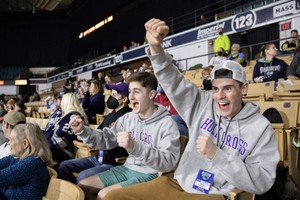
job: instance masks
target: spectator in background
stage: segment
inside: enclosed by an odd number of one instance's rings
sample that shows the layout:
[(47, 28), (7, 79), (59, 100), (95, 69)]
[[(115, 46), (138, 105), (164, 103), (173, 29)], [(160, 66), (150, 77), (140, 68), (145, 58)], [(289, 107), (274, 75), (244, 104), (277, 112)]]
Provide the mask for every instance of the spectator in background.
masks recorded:
[(214, 66), (211, 65), (203, 69), (201, 73), (202, 73), (203, 85), (203, 89), (206, 90), (212, 90), (212, 85), (211, 78), (210, 74)]
[(217, 53), (220, 48), (223, 48), (225, 50), (226, 54), (228, 54), (231, 46), (231, 44), (230, 40), (228, 36), (224, 34), (224, 29), (221, 27), (219, 27), (218, 30), (219, 35), (216, 39), (214, 43), (214, 52)]
[(75, 93), (79, 92), (78, 91), (79, 86), (79, 82), (76, 80), (74, 80), (73, 83), (73, 88)]
[(127, 69), (122, 69), (120, 73), (122, 77), (121, 83), (122, 82), (126, 82), (127, 74)]
[(72, 81), (72, 77), (71, 77), (67, 79), (64, 86), (63, 85), (64, 93), (71, 93), (75, 92), (74, 89), (74, 85)]
[[(109, 169), (113, 166), (119, 165), (115, 162), (115, 158), (120, 157), (127, 157), (128, 155), (127, 151), (123, 148), (119, 147), (116, 147), (110, 150), (99, 150), (98, 156), (67, 160), (61, 163), (59, 170), (60, 177), (73, 183), (77, 183), (83, 179), (96, 174), (100, 173)], [(108, 88), (112, 90), (111, 95), (107, 101), (107, 105), (109, 109), (113, 109), (113, 111), (106, 116), (103, 121), (98, 128), (101, 130), (106, 127), (112, 128), (117, 119), (132, 110), (128, 105), (129, 100), (128, 97), (128, 84), (123, 82), (115, 85), (107, 85)], [(73, 175), (73, 172), (79, 173), (76, 179)]]
[(134, 72), (131, 68), (128, 68), (126, 71), (126, 77), (125, 81), (127, 84), (127, 82), (129, 78)]
[(84, 97), (81, 103), (82, 108), (84, 109), (86, 114), (88, 118), (89, 124), (97, 124), (96, 121), (96, 114), (104, 114), (105, 104), (103, 92), (104, 92), (102, 85), (99, 85), (99, 82), (95, 80), (93, 81), (91, 81), (89, 88), (84, 88), (85, 94), (84, 92)]
[[(4, 104), (1, 103), (0, 106), (0, 117), (3, 117), (6, 113), (7, 115), (7, 110), (5, 108)], [(2, 121), (2, 120), (1, 119), (1, 121)]]
[(77, 91), (76, 96), (78, 99), (80, 104), (82, 104), (82, 101), (84, 97), (84, 91), (82, 87), (80, 85)]
[(288, 79), (295, 80), (299, 80), (300, 76), (300, 45), (295, 51), (292, 61), (290, 65), (287, 70), (287, 75)]
[(247, 64), (247, 60), (245, 56), (241, 51), (240, 53), (240, 45), (236, 43), (234, 43), (231, 48), (231, 50), (230, 54), (227, 58), (227, 60), (232, 60), (237, 62), (243, 66), (244, 68)]
[(299, 37), (298, 32), (295, 28), (294, 30), (291, 30), (291, 39), (286, 41), (281, 45), (282, 51), (292, 52), (300, 45), (299, 41)]
[(90, 81), (86, 80), (87, 79), (82, 79), (81, 81), (80, 79), (79, 91), (78, 89), (78, 94), (76, 94), (77, 97), (80, 103), (81, 105), (82, 103), (83, 98), (84, 100), (84, 95), (86, 91), (89, 91)]
[(209, 65), (212, 65), (216, 67), (217, 66), (222, 66), (222, 65), (227, 58), (226, 57), (226, 53), (224, 49), (223, 48), (219, 48), (217, 53), (218, 54), (211, 58), (211, 59), (209, 63)]
[(26, 111), (25, 113), (26, 107), (22, 100), (18, 100), (15, 104), (14, 109), (14, 111), (16, 111), (20, 112), (26, 116)]
[(103, 76), (102, 72), (98, 72), (98, 76), (97, 80), (102, 87), (105, 87), (105, 80)]
[(2, 93), (0, 96), (0, 102), (3, 101), (1, 102), (5, 102), (5, 97), (6, 95)]
[(34, 96), (32, 102), (36, 101), (40, 101), (40, 96), (36, 90), (34, 93)]
[(140, 72), (144, 72), (148, 67), (149, 66), (145, 63), (143, 63), (141, 67), (139, 69)]
[(286, 74), (288, 66), (284, 61), (276, 58), (277, 52), (278, 51), (274, 43), (270, 43), (263, 46), (263, 58), (259, 59), (256, 64), (254, 68), (253, 75), (253, 81), (256, 83), (261, 82), (276, 81), (277, 83), (278, 79), (286, 79)]
[(38, 125), (36, 124), (20, 124), (15, 126), (11, 132), (10, 141), (11, 155), (1, 159), (0, 162), (0, 193), (1, 199), (13, 200), (16, 199), (42, 199), (47, 190), (50, 178), (47, 166), (52, 166), (53, 162), (51, 156), (51, 152), (43, 135)]
[(77, 137), (74, 135), (72, 130), (69, 125), (70, 120), (72, 115), (80, 115), (82, 118), (85, 124), (89, 124), (88, 123), (87, 117), (83, 109), (82, 109), (76, 96), (74, 93), (67, 93), (62, 96), (61, 106), (63, 114), (62, 118), (58, 122), (52, 130), (45, 132), (45, 136), (47, 140), (53, 155), (53, 159), (58, 162), (55, 167), (58, 171), (58, 166), (60, 162), (70, 159), (74, 158), (73, 140)]
[(57, 94), (53, 94), (55, 95), (48, 96), (45, 100), (47, 110), (48, 109), (49, 109), (57, 104), (57, 102), (56, 104)]
[(8, 142), (10, 138), (11, 132), (16, 125), (18, 124), (22, 124), (26, 123), (26, 119), (25, 115), (20, 112), (14, 111), (12, 111), (4, 115), (2, 122), (2, 129), (5, 139), (6, 137), (6, 142), (1, 145), (0, 148), (0, 158), (7, 157), (5, 156), (11, 155), (10, 146)]
[(24, 103), (30, 102), (29, 101), (29, 97), (26, 93), (24, 96), (24, 100), (23, 98)]
[(200, 15), (198, 23), (198, 27), (199, 26), (203, 25), (207, 23), (206, 19), (204, 15)]
[(14, 109), (16, 102), (14, 99), (10, 99), (10, 101), (9, 99), (5, 105), (5, 108), (7, 111), (8, 112), (14, 111)]
[(180, 134), (180, 135), (189, 136), (189, 132), (187, 126), (181, 117), (180, 117), (170, 101), (162, 88), (161, 88), (159, 84), (157, 88), (157, 93), (155, 98), (154, 101), (156, 103), (158, 103), (165, 107), (171, 116), (171, 117), (176, 123), (178, 127)]
[[(50, 116), (49, 116), (47, 125), (46, 126), (44, 132), (45, 130), (45, 135), (49, 135), (48, 131), (49, 132), (52, 132), (54, 129), (56, 124), (58, 123), (62, 116), (61, 103), (62, 95), (60, 94), (58, 94), (55, 99), (55, 102), (51, 104), (50, 104), (49, 108), (50, 112)], [(52, 133), (51, 134), (52, 136)]]
[(18, 94), (17, 96), (18, 102), (20, 100), (24, 103), (25, 103), (24, 100), (24, 96), (22, 94)]
[(114, 83), (111, 78), (111, 76), (107, 74), (105, 77), (105, 83), (109, 85), (115, 84)]

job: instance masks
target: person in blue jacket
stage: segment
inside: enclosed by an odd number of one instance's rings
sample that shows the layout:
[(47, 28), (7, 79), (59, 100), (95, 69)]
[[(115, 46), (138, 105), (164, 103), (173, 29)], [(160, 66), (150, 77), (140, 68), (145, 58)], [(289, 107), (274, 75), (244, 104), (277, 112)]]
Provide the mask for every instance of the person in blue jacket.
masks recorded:
[(52, 166), (53, 163), (51, 153), (46, 140), (41, 130), (37, 124), (18, 124), (12, 129), (10, 140), (10, 146), (12, 155), (0, 159), (0, 199), (15, 200), (35, 199), (36, 200), (41, 199), (46, 193), (50, 179), (47, 166)]
[[(56, 123), (54, 128), (50, 131), (45, 132), (45, 136), (47, 140), (53, 155), (53, 158), (58, 164), (63, 161), (74, 158), (74, 147), (73, 142), (76, 138), (72, 130), (69, 125), (69, 122), (73, 114), (74, 115), (80, 115), (84, 121), (85, 124), (88, 124), (87, 117), (84, 111), (80, 106), (78, 99), (74, 93), (67, 93), (63, 95), (61, 102), (61, 107), (63, 114), (62, 118)], [(58, 165), (55, 165), (54, 169), (58, 169)]]
[(98, 81), (94, 80), (95, 81), (91, 81), (90, 85), (87, 87), (83, 88), (84, 90), (85, 91), (83, 100), (81, 102), (82, 107), (85, 111), (88, 118), (89, 124), (96, 124), (96, 114), (102, 114), (104, 113), (105, 105), (104, 97), (103, 93), (103, 89), (102, 85), (100, 85)]
[(286, 74), (288, 66), (284, 61), (279, 59), (275, 57), (277, 54), (278, 49), (276, 48), (275, 44), (271, 43), (267, 44), (262, 47), (263, 58), (259, 59), (256, 64), (254, 68), (253, 75), (253, 81), (257, 83), (259, 82), (278, 81), (278, 79), (286, 79)]

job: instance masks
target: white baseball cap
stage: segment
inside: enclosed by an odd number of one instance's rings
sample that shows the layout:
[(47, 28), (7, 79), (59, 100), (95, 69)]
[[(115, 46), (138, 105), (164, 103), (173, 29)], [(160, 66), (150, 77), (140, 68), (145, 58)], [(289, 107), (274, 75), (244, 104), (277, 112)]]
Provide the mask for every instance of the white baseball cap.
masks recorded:
[[(227, 60), (221, 65), (223, 66), (216, 66), (212, 69), (211, 74), (211, 80), (213, 81), (214, 79), (223, 78), (229, 78), (233, 79), (242, 83), (247, 83), (246, 76), (245, 72), (243, 68), (240, 64), (236, 62), (231, 60)], [(219, 74), (216, 72), (222, 69), (225, 69), (230, 71), (233, 73), (224, 75), (223, 74)]]

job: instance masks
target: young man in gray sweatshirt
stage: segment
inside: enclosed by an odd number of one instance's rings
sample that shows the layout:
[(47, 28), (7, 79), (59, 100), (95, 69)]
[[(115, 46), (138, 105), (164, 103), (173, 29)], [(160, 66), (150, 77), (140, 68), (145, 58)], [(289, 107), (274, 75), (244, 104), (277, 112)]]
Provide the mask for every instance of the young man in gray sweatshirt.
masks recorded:
[(168, 33), (169, 29), (164, 22), (158, 19), (152, 19), (145, 24), (147, 38), (149, 45), (148, 53), (156, 76), (161, 86), (178, 112), (186, 123), (189, 129), (189, 140), (173, 178), (163, 176), (148, 182), (113, 191), (107, 194), (105, 200), (117, 199), (122, 200), (136, 199), (140, 200), (167, 199), (177, 200), (181, 199), (188, 200), (224, 200), (229, 196), (229, 192), (235, 188), (258, 194), (268, 191), (273, 184), (276, 176), (276, 169), (279, 159), (278, 145), (270, 122), (260, 114), (258, 105), (251, 102), (243, 102), (242, 97), (247, 93), (248, 85), (243, 67), (234, 61), (226, 61), (222, 66), (216, 67), (211, 71), (212, 91), (199, 91), (196, 86), (190, 82), (185, 80), (182, 74), (176, 69), (169, 54), (165, 53), (162, 47), (163, 40)]
[(179, 140), (179, 131), (175, 121), (173, 121), (166, 108), (160, 105), (154, 104), (154, 99), (156, 95), (157, 81), (153, 74), (146, 72), (139, 72), (131, 75), (128, 80), (129, 88), (129, 100), (132, 108), (132, 112), (125, 114), (117, 120), (111, 128), (106, 127), (101, 130), (93, 130), (87, 127), (84, 127), (82, 119), (78, 116), (74, 116), (69, 123), (71, 127), (80, 140), (92, 147), (104, 150), (113, 148), (117, 146), (125, 148), (129, 154), (124, 165), (113, 167), (109, 170), (84, 179), (79, 182), (79, 186), (84, 190), (87, 199), (102, 199), (109, 191), (135, 184), (152, 180), (157, 177), (159, 171), (166, 172), (174, 170), (178, 163), (180, 147)]

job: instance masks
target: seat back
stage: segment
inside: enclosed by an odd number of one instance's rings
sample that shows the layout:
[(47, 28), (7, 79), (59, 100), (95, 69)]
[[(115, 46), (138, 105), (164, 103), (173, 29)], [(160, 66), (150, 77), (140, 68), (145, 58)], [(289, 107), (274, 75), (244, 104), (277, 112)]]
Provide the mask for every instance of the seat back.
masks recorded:
[(98, 152), (98, 149), (94, 149), (87, 146), (87, 145), (82, 142), (75, 140), (73, 141), (74, 147), (74, 152), (75, 158), (80, 158), (92, 156), (97, 156)]
[(298, 116), (298, 102), (294, 101), (280, 101), (276, 102), (256, 102), (260, 107), (260, 113), (262, 113), (267, 109), (271, 107), (273, 107), (277, 109), (280, 113), (283, 120), (284, 125), (284, 129), (286, 129), (297, 126)]
[(201, 78), (196, 79), (195, 77), (195, 79), (191, 79), (189, 80), (197, 86), (197, 88), (201, 89), (202, 87), (203, 89), (203, 79)]
[(103, 121), (106, 115), (100, 114), (96, 114), (96, 121), (97, 125), (100, 125)]
[(255, 198), (255, 194), (243, 191), (238, 189), (235, 189), (231, 191), (230, 194), (230, 199), (233, 200), (254, 200)]
[(57, 172), (52, 168), (47, 166), (47, 167), (49, 174), (50, 178), (53, 178), (51, 177), (56, 178), (58, 176)]
[(49, 184), (46, 195), (43, 198), (43, 200), (84, 200), (84, 193), (80, 187), (72, 183), (61, 179), (55, 178), (52, 177)]
[(249, 84), (248, 90), (247, 92), (247, 96), (243, 97), (244, 100), (251, 101), (262, 101), (269, 100), (273, 98), (274, 89), (275, 87), (275, 82), (273, 81), (269, 81), (271, 82), (257, 83), (253, 83)]
[(89, 124), (89, 127), (94, 130), (96, 130), (98, 126), (97, 124)]

